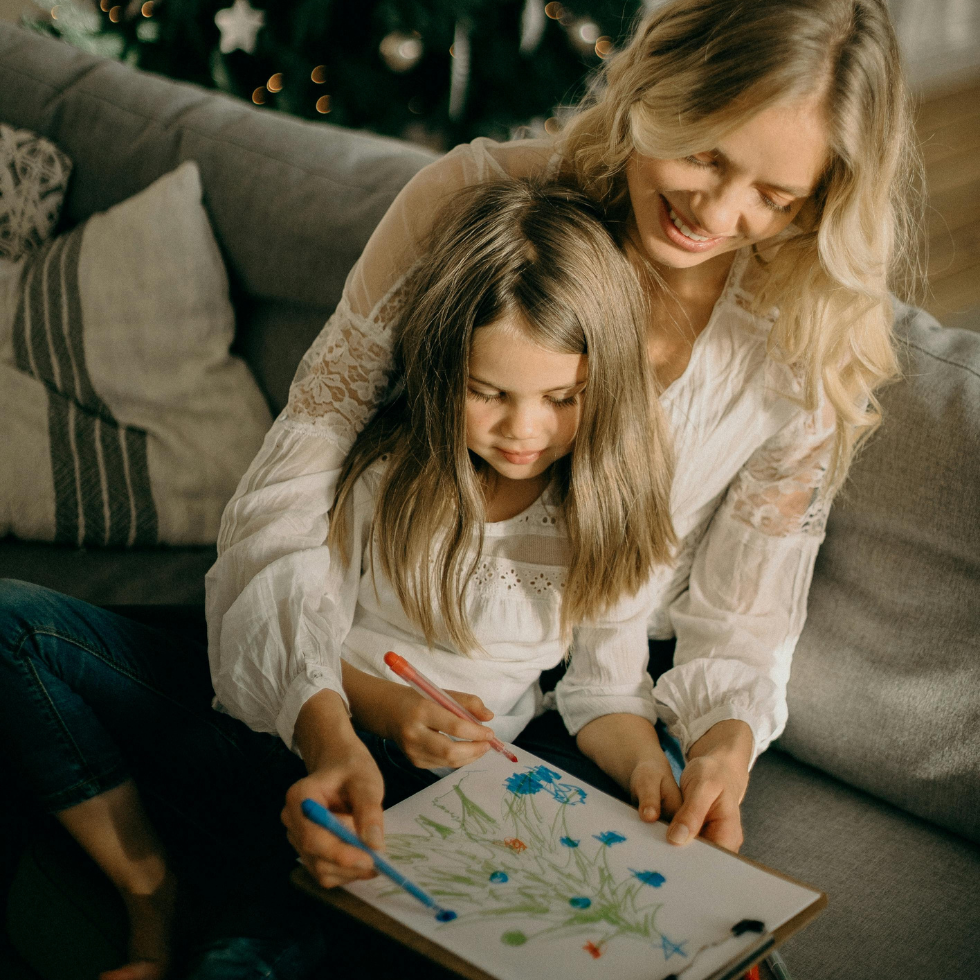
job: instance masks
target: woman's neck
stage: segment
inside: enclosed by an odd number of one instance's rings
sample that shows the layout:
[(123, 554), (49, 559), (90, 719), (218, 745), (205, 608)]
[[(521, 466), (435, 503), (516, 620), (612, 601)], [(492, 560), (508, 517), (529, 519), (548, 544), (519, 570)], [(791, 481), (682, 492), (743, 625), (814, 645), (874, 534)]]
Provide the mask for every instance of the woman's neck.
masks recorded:
[[(682, 375), (689, 363), (695, 341), (708, 324), (715, 305), (723, 292), (736, 252), (728, 252), (691, 267), (678, 269), (650, 263), (646, 270), (654, 272), (659, 282), (648, 275), (643, 277), (648, 283), (651, 317), (648, 331), (648, 355), (661, 387), (665, 388)], [(634, 261), (645, 261), (640, 251)]]

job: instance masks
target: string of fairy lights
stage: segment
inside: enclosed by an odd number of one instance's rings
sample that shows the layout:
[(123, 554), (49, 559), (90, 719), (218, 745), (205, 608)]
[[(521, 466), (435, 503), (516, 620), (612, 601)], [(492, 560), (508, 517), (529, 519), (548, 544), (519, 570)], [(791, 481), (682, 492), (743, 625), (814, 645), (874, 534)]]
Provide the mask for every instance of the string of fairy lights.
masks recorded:
[[(207, 83), (249, 98), (255, 105), (273, 107), (311, 117), (330, 115), (336, 107), (338, 71), (329, 42), (322, 63), (310, 65), (308, 45), (300, 57), (283, 42), (282, 22), (286, 11), (303, 7), (304, 3), (265, 5), (264, 9), (253, 7), (250, 0), (234, 0), (217, 10), (205, 0), (195, 4), (174, 4), (168, 0), (60, 0), (56, 4), (35, 0), (47, 12), (56, 32), (92, 51), (101, 45), (105, 53), (143, 65), (143, 50), (175, 32), (168, 29), (176, 17), (197, 17), (199, 35), (207, 36), (207, 18), (212, 18), (221, 58), (209, 60)], [(578, 77), (616, 52), (617, 38), (601, 29), (598, 17), (580, 10), (618, 8), (616, 26), (623, 37), (631, 14), (644, 5), (643, 0), (620, 0), (619, 4), (571, 0), (510, 0), (494, 9), (475, 0), (454, 4), (445, 0), (414, 0), (413, 4), (377, 0), (364, 8), (385, 8), (375, 22), (401, 19), (404, 23), (375, 38), (376, 56), (394, 79), (403, 76), (418, 79), (417, 70), (424, 59), (429, 73), (446, 64), (437, 96), (443, 99), (441, 112), (451, 126), (461, 124), (471, 102), (478, 58), (486, 58), (489, 45), (499, 52), (499, 38), (487, 39), (486, 20), (500, 17), (503, 7), (520, 15), (517, 51), (521, 69), (533, 63), (554, 23), (566, 40), (567, 61), (579, 60)], [(423, 94), (418, 84), (405, 86), (403, 109), (416, 116), (433, 115), (432, 83)], [(560, 127), (560, 113), (553, 112), (531, 119), (533, 129), (555, 134)], [(386, 84), (375, 75), (368, 84), (379, 90)], [(479, 84), (489, 85), (485, 69)], [(389, 94), (400, 90), (393, 84), (385, 90)], [(554, 59), (554, 36), (552, 42), (548, 58)], [(269, 73), (255, 78), (255, 68)], [(419, 28), (409, 28), (414, 15)], [(528, 101), (536, 87), (529, 84)], [(323, 0), (324, 12), (333, 5)], [(337, 120), (350, 125), (350, 118)]]

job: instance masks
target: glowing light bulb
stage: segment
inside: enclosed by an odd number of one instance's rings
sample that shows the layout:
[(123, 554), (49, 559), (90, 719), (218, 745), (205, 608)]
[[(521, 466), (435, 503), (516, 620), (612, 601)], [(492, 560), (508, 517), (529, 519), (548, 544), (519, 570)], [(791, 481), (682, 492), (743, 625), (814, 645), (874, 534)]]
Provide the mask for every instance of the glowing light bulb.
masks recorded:
[(417, 32), (410, 34), (399, 32), (392, 32), (384, 37), (379, 46), (380, 55), (390, 70), (398, 73), (405, 72), (414, 68), (422, 56), (424, 49), (421, 39)]

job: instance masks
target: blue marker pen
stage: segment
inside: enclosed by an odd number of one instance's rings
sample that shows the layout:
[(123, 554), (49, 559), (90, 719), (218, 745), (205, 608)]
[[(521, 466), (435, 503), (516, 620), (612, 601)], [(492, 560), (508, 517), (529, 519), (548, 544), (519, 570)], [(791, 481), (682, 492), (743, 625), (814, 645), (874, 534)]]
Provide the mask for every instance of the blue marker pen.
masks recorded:
[(306, 817), (329, 831), (346, 843), (363, 851), (369, 855), (377, 869), (436, 913), (436, 918), (442, 922), (450, 922), (458, 915), (453, 911), (442, 907), (420, 888), (405, 877), (371, 848), (360, 840), (358, 836), (339, 820), (327, 809), (311, 799), (306, 799), (301, 803), (302, 812)]

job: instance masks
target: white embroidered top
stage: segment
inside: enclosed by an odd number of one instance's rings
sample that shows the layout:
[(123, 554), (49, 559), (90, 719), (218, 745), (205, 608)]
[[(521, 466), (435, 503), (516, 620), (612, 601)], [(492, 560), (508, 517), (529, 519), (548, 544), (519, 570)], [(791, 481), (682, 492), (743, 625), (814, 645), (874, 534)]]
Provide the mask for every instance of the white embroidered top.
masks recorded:
[[(658, 571), (644, 591), (650, 603), (649, 634), (656, 638), (678, 637), (673, 668), (660, 677), (654, 692), (658, 712), (685, 751), (714, 724), (725, 719), (743, 719), (753, 729), (756, 756), (781, 732), (787, 717), (785, 694), (793, 652), (804, 622), (808, 588), (830, 501), (823, 488), (834, 439), (834, 414), (826, 403), (811, 413), (799, 408), (799, 379), (765, 352), (771, 320), (750, 313), (752, 262), (744, 250), (737, 254), (725, 287), (681, 377), (664, 392), (661, 400), (671, 426), (677, 465), (670, 508), (681, 545), (675, 566)], [(550, 146), (538, 140), (501, 144), (482, 139), (457, 148), (419, 173), (402, 191), (374, 233), (346, 283), (343, 299), (298, 368), (288, 402), (226, 509), (218, 542), (219, 559), (207, 576), (207, 610), (212, 678), (220, 706), (259, 731), (277, 731), (290, 746), (297, 713), (308, 698), (326, 687), (342, 692), (338, 655), (349, 627), (333, 590), (330, 556), (325, 546), (328, 511), (344, 456), (386, 387), (391, 347), (390, 324), (400, 301), (400, 289), (443, 197), (460, 187), (503, 174), (522, 176), (547, 172), (555, 163)], [(614, 651), (606, 652), (601, 668), (619, 670)]]
[[(386, 652), (393, 649), (445, 689), (477, 694), (496, 715), (489, 724), (501, 739), (512, 742), (541, 708), (539, 674), (561, 662), (566, 648), (559, 636), (560, 605), (568, 562), (568, 542), (548, 492), (520, 514), (503, 521), (485, 524), (483, 548), (476, 570), (463, 592), (467, 619), (481, 648), (462, 656), (437, 623), (437, 640), (430, 648), (420, 630), (406, 616), (390, 581), (383, 575), (375, 548), (368, 550), (377, 491), (385, 466), (376, 462), (355, 484), (352, 507), (352, 554), (349, 563), (332, 562), (326, 587), (333, 600), (337, 649), (345, 660), (369, 674), (399, 682), (382, 660)], [(594, 718), (613, 712), (635, 713), (656, 722), (652, 680), (646, 670), (648, 656), (646, 622), (651, 599), (643, 592), (623, 600), (597, 622), (574, 629), (569, 667), (556, 690), (556, 702), (568, 728), (573, 734)]]

